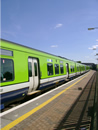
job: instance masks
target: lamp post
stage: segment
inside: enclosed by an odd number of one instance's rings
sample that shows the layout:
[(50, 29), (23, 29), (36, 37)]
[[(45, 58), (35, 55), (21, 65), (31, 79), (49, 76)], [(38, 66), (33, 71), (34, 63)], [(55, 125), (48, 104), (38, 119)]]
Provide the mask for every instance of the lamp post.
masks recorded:
[(98, 29), (98, 27), (93, 27), (95, 28), (88, 28), (88, 30), (91, 30)]
[[(98, 29), (98, 27), (93, 27), (95, 28), (88, 28), (88, 30), (91, 30)], [(97, 52), (95, 56), (97, 56), (98, 54)], [(98, 57), (96, 60), (98, 61)], [(97, 49), (92, 49), (95, 50)]]

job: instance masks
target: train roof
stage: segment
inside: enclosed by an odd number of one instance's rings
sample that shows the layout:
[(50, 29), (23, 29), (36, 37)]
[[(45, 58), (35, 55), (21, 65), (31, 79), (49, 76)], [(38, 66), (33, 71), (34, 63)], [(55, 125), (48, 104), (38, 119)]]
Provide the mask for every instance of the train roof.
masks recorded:
[[(73, 62), (77, 63), (77, 62), (64, 57), (60, 56), (59, 56), (45, 52), (37, 49), (34, 49), (34, 48), (23, 45), (21, 45), (21, 44), (10, 41), (4, 39), (0, 39), (2, 41), (3, 41), (16, 45), (26, 48), (34, 50), (38, 52), (40, 52), (53, 56), (63, 59)], [(79, 62), (78, 64), (80, 64)], [(81, 62), (81, 64), (82, 64), (82, 63)]]
[(23, 47), (34, 50), (40, 52), (54, 56), (68, 60), (70, 60), (71, 62), (71, 60), (64, 57), (59, 56), (46, 52), (36, 49), (34, 49), (34, 48), (23, 45), (21, 45), (21, 44), (10, 41), (3, 39), (0, 40), (3, 41), (13, 44)]
[[(3, 39), (0, 40), (3, 41), (13, 44), (26, 48), (34, 50), (40, 52), (54, 56), (58, 57), (62, 58), (61, 57), (50, 53), (46, 52), (36, 49), (34, 49), (34, 48), (23, 45), (20, 44), (15, 42), (10, 41)], [(66, 57), (65, 59), (67, 59)]]

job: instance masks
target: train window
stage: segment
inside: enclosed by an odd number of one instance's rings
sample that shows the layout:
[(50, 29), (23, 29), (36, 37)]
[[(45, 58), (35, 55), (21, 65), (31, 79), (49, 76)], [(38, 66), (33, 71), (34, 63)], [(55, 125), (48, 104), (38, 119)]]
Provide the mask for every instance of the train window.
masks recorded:
[(59, 74), (59, 65), (57, 64), (55, 64), (55, 74)]
[(4, 58), (0, 59), (1, 66), (0, 67), (0, 82), (5, 82), (14, 80), (14, 64), (12, 59), (2, 59)]
[(28, 66), (29, 72), (29, 77), (32, 77), (32, 63), (30, 62), (28, 62)]
[(49, 63), (48, 62), (47, 67), (48, 75), (53, 75), (53, 64)]
[(62, 75), (64, 72), (63, 65), (60, 65), (60, 70)]
[(37, 63), (34, 63), (34, 64), (35, 76), (37, 76)]

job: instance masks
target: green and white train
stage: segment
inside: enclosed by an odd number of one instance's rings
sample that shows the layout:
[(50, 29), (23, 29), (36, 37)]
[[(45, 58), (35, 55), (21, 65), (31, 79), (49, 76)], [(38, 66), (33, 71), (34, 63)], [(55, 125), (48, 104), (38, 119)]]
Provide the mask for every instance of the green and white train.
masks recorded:
[(40, 90), (42, 90), (47, 87), (49, 87), (56, 84), (66, 80), (67, 79), (86, 72), (90, 69), (89, 66), (84, 65), (70, 60), (47, 53), (30, 48), (25, 46), (1, 39), (1, 45), (0, 47), (1, 51), (0, 64), (1, 62), (0, 71), (0, 80), (1, 84), (0, 87), (1, 99), (1, 103), (0, 108), (3, 109), (4, 109), (5, 106), (13, 102), (23, 99), (25, 96), (30, 95)]

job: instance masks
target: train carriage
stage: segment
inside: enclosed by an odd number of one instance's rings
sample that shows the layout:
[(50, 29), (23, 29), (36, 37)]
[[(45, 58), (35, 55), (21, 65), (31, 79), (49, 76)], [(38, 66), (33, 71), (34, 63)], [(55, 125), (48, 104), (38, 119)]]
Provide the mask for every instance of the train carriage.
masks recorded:
[[(0, 73), (0, 80), (1, 84), (0, 88), (1, 98), (1, 109), (4, 109), (5, 106), (15, 101), (17, 101), (23, 99), (25, 96), (33, 94), (35, 92), (51, 86), (61, 82), (64, 82), (66, 79), (76, 75), (80, 70), (78, 69), (77, 71), (77, 63), (64, 58), (53, 55), (24, 46), (9, 41), (3, 40), (1, 40), (1, 47), (0, 45), (1, 51), (1, 56), (0, 60), (1, 64)], [(83, 65), (81, 65), (83, 72), (86, 71), (87, 67), (83, 68)]]

